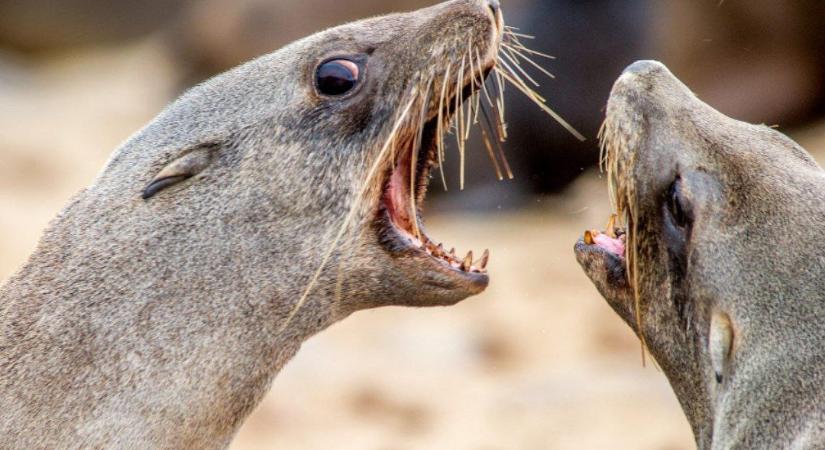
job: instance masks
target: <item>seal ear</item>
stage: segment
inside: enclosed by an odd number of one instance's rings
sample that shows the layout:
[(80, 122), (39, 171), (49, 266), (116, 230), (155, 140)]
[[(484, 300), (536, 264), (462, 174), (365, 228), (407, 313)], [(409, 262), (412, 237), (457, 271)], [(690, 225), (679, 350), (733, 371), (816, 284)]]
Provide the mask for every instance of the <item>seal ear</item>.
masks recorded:
[(728, 314), (721, 312), (716, 312), (712, 315), (711, 320), (708, 344), (711, 364), (715, 374), (717, 383), (721, 383), (726, 370), (730, 363), (731, 353), (733, 345), (734, 333), (732, 324)]
[(142, 199), (147, 200), (162, 190), (196, 175), (205, 169), (211, 163), (219, 145), (215, 143), (209, 143), (196, 146), (168, 164), (156, 175), (144, 190), (142, 194)]

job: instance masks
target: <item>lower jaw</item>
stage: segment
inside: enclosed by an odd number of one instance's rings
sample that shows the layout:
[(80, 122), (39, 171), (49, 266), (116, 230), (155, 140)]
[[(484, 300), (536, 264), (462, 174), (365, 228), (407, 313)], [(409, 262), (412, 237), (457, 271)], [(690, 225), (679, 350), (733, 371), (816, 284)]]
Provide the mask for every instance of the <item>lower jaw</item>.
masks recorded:
[(489, 252), (485, 251), (480, 258), (475, 259), (472, 251), (468, 252), (464, 257), (460, 257), (456, 254), (454, 249), (445, 249), (442, 243), (437, 244), (426, 235), (419, 223), (420, 232), (418, 237), (394, 223), (385, 208), (378, 225), (379, 239), (384, 248), (393, 256), (418, 256), (425, 257), (438, 268), (447, 270), (458, 275), (467, 275), (471, 274), (486, 275), (486, 267), (489, 257)]

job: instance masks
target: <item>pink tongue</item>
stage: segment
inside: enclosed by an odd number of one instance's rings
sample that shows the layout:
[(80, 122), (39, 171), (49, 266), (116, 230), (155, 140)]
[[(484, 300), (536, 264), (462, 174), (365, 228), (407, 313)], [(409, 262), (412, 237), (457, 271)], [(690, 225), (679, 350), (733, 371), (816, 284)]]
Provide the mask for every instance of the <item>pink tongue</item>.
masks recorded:
[(616, 238), (611, 238), (608, 234), (598, 233), (593, 238), (594, 243), (598, 246), (620, 257), (624, 257), (625, 249), (625, 244), (620, 239)]

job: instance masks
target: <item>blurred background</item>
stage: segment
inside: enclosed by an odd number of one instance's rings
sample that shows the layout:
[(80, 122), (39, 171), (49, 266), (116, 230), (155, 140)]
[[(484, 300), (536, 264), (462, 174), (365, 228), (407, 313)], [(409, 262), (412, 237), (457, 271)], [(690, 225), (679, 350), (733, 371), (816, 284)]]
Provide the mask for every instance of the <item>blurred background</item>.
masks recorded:
[[(734, 118), (778, 126), (823, 161), (825, 146), (825, 7), (820, 0), (508, 0), (502, 4), (507, 22), (536, 37), (531, 47), (558, 57), (543, 64), (557, 76), (539, 89), (556, 111), (589, 138), (581, 144), (514, 91), (507, 96), (510, 136), (506, 148), (516, 179), (498, 183), (480, 145), (471, 146), (468, 189), (443, 192), (437, 181), (426, 204), (430, 235), (464, 248), (491, 248), (491, 285), (487, 292), (452, 308), (419, 310), (389, 308), (358, 313), (312, 339), (278, 377), (272, 391), (239, 433), (232, 449), (692, 449), (691, 432), (663, 375), (650, 365), (642, 368), (638, 341), (603, 302), (575, 262), (571, 247), (583, 229), (602, 226), (609, 214), (605, 184), (595, 167), (598, 153), (596, 135), (611, 84), (625, 66), (638, 58), (659, 58), (704, 100)], [(0, 280), (10, 276), (32, 251), (43, 228), (75, 191), (90, 183), (113, 149), (190, 85), (312, 32), (357, 18), (430, 5), (433, 1), (405, 0), (0, 0)]]

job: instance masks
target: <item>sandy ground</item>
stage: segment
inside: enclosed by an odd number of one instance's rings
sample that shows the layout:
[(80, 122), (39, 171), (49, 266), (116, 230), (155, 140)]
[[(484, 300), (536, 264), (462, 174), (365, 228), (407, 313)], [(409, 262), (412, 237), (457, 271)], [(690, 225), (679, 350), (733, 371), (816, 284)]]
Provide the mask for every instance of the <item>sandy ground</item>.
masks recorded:
[[(652, 367), (642, 368), (638, 341), (605, 304), (576, 264), (571, 247), (583, 229), (604, 223), (608, 211), (603, 180), (590, 171), (563, 196), (543, 198), (527, 211), (471, 215), (437, 214), (427, 219), (432, 235), (461, 249), (492, 249), (490, 289), (454, 307), (418, 310), (393, 308), (361, 312), (311, 339), (279, 375), (271, 392), (240, 431), (232, 449), (278, 449), (687, 449), (693, 447), (690, 430), (663, 375)], [(13, 273), (31, 251), (44, 227), (74, 192), (91, 181), (114, 147), (156, 113), (172, 94), (171, 62), (149, 41), (132, 48), (73, 55), (48, 66), (26, 67), (0, 59), (0, 229), (0, 280)], [(823, 156), (825, 128), (819, 127), (795, 135), (810, 149)]]

